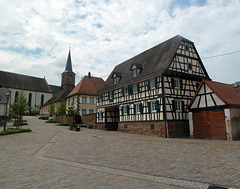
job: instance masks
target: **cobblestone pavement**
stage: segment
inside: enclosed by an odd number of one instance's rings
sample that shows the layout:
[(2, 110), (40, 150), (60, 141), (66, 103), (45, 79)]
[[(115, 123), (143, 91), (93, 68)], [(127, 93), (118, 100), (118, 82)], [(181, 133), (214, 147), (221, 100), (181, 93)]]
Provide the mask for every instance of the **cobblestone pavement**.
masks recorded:
[(85, 188), (89, 189), (136, 188), (164, 188), (168, 189), (185, 188), (207, 188), (211, 185), (219, 186), (228, 188), (240, 188), (240, 141), (201, 140), (191, 139), (169, 139), (132, 134), (108, 131), (104, 131), (81, 128), (80, 132), (71, 131), (66, 127), (57, 126), (54, 124), (46, 124), (44, 120), (39, 120), (35, 117), (25, 117), (28, 121), (29, 125), (24, 127), (32, 128), (33, 132), (17, 134), (5, 136), (0, 136), (0, 188), (22, 188), (26, 189), (39, 188)]

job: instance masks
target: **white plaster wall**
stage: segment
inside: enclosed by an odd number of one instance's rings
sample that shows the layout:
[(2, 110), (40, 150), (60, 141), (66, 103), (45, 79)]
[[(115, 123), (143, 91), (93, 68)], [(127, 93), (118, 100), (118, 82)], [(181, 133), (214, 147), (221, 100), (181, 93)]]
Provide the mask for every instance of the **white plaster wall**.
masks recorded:
[(189, 126), (190, 134), (190, 138), (194, 138), (194, 134), (193, 125), (193, 117), (192, 112), (190, 112), (188, 113), (189, 119)]
[(230, 113), (231, 119), (232, 130), (233, 140), (235, 140), (240, 139), (240, 109), (230, 109)]

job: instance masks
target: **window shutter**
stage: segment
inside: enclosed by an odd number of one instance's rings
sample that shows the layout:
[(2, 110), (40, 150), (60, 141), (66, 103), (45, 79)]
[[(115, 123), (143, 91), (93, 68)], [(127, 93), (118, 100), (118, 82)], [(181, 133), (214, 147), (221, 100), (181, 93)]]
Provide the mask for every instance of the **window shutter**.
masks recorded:
[(174, 113), (176, 110), (176, 105), (175, 100), (172, 100), (172, 106)]
[(122, 89), (122, 96), (124, 96), (124, 86)]
[(110, 100), (110, 92), (108, 92), (108, 100)]
[(129, 115), (129, 105), (127, 105), (127, 115)]
[(143, 111), (143, 107), (141, 102), (139, 106), (140, 106), (140, 112), (142, 115)]
[(157, 90), (157, 76), (155, 79), (155, 87)]
[(137, 83), (137, 88), (138, 94), (140, 91), (140, 85), (141, 84)]
[(148, 80), (148, 85), (147, 86), (149, 91), (150, 89), (150, 80)]
[(136, 104), (134, 104), (134, 113), (136, 116)]
[(114, 100), (114, 91), (112, 91), (112, 97)]
[(124, 106), (122, 106), (121, 113), (122, 111), (122, 115), (124, 115)]
[(148, 112), (151, 113), (151, 102), (148, 102)]
[(159, 100), (156, 101), (156, 106), (157, 112), (160, 112), (159, 104)]
[(182, 107), (182, 112), (185, 112), (184, 101), (180, 102), (183, 104), (181, 104), (182, 106), (181, 109)]
[(133, 92), (132, 85), (129, 85), (128, 88), (129, 95), (133, 94)]
[(183, 89), (183, 82), (181, 78), (180, 81), (180, 88)]
[(174, 87), (174, 78), (171, 78), (171, 83), (173, 89)]

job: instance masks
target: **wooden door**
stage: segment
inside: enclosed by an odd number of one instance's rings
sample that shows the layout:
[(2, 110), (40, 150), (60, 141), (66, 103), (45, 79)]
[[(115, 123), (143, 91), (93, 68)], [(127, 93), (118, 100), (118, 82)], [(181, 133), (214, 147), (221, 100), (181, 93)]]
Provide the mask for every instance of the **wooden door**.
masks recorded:
[(195, 138), (199, 138), (218, 139), (226, 139), (226, 126), (225, 122), (224, 111), (222, 110), (218, 111), (210, 111), (194, 112), (193, 115), (193, 120), (194, 134)]

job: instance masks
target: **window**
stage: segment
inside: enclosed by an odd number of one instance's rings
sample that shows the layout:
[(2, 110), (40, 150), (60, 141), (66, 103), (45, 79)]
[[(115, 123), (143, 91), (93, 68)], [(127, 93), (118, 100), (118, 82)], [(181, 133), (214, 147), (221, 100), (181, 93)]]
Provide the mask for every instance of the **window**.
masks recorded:
[(122, 107), (122, 115), (129, 115), (129, 105), (125, 105), (123, 106)]
[(129, 95), (128, 87), (124, 87), (124, 93), (125, 95)]
[(113, 92), (109, 92), (108, 96), (109, 94), (109, 100), (113, 100), (114, 96), (114, 92), (112, 91)]
[(133, 84), (133, 93), (138, 93), (138, 84)]
[(150, 89), (155, 89), (156, 87), (155, 79), (151, 79), (150, 82)]
[(116, 84), (117, 82), (117, 77), (114, 77), (113, 79), (113, 83)]
[(180, 88), (180, 84), (179, 79), (174, 79), (174, 88)]
[(15, 94), (15, 103), (17, 101), (18, 95), (18, 91), (16, 91)]
[(189, 48), (189, 45), (186, 44), (185, 46), (185, 50), (187, 50), (188, 52)]
[(148, 109), (149, 113), (159, 112), (160, 111), (159, 106), (159, 101), (157, 100), (153, 101), (148, 102)]
[(98, 96), (98, 101), (101, 102), (103, 98), (102, 95), (102, 94)]
[(94, 98), (91, 97), (90, 100), (90, 104), (94, 104)]
[(93, 114), (94, 112), (94, 110), (89, 110), (89, 114)]
[(82, 115), (85, 115), (86, 113), (86, 109), (82, 109)]
[(173, 111), (180, 112), (182, 112), (184, 107), (184, 102), (181, 100), (173, 100), (172, 103), (173, 107)]
[(70, 106), (70, 99), (68, 99), (68, 106)]
[(181, 112), (182, 111), (181, 102), (182, 101), (177, 100), (175, 106), (175, 108), (177, 112)]
[(136, 68), (132, 70), (133, 77), (137, 76), (137, 68)]
[(72, 102), (74, 105), (74, 100), (75, 100), (73, 97)]
[(134, 104), (134, 112), (135, 114), (139, 114), (143, 113), (142, 103), (136, 103), (138, 104)]
[(82, 103), (87, 103), (87, 98), (86, 97), (82, 97)]
[(101, 121), (103, 118), (103, 112), (98, 112), (98, 117)]
[(31, 106), (32, 97), (32, 93), (30, 93), (28, 99), (28, 106)]
[(44, 103), (44, 95), (41, 95), (41, 107)]

